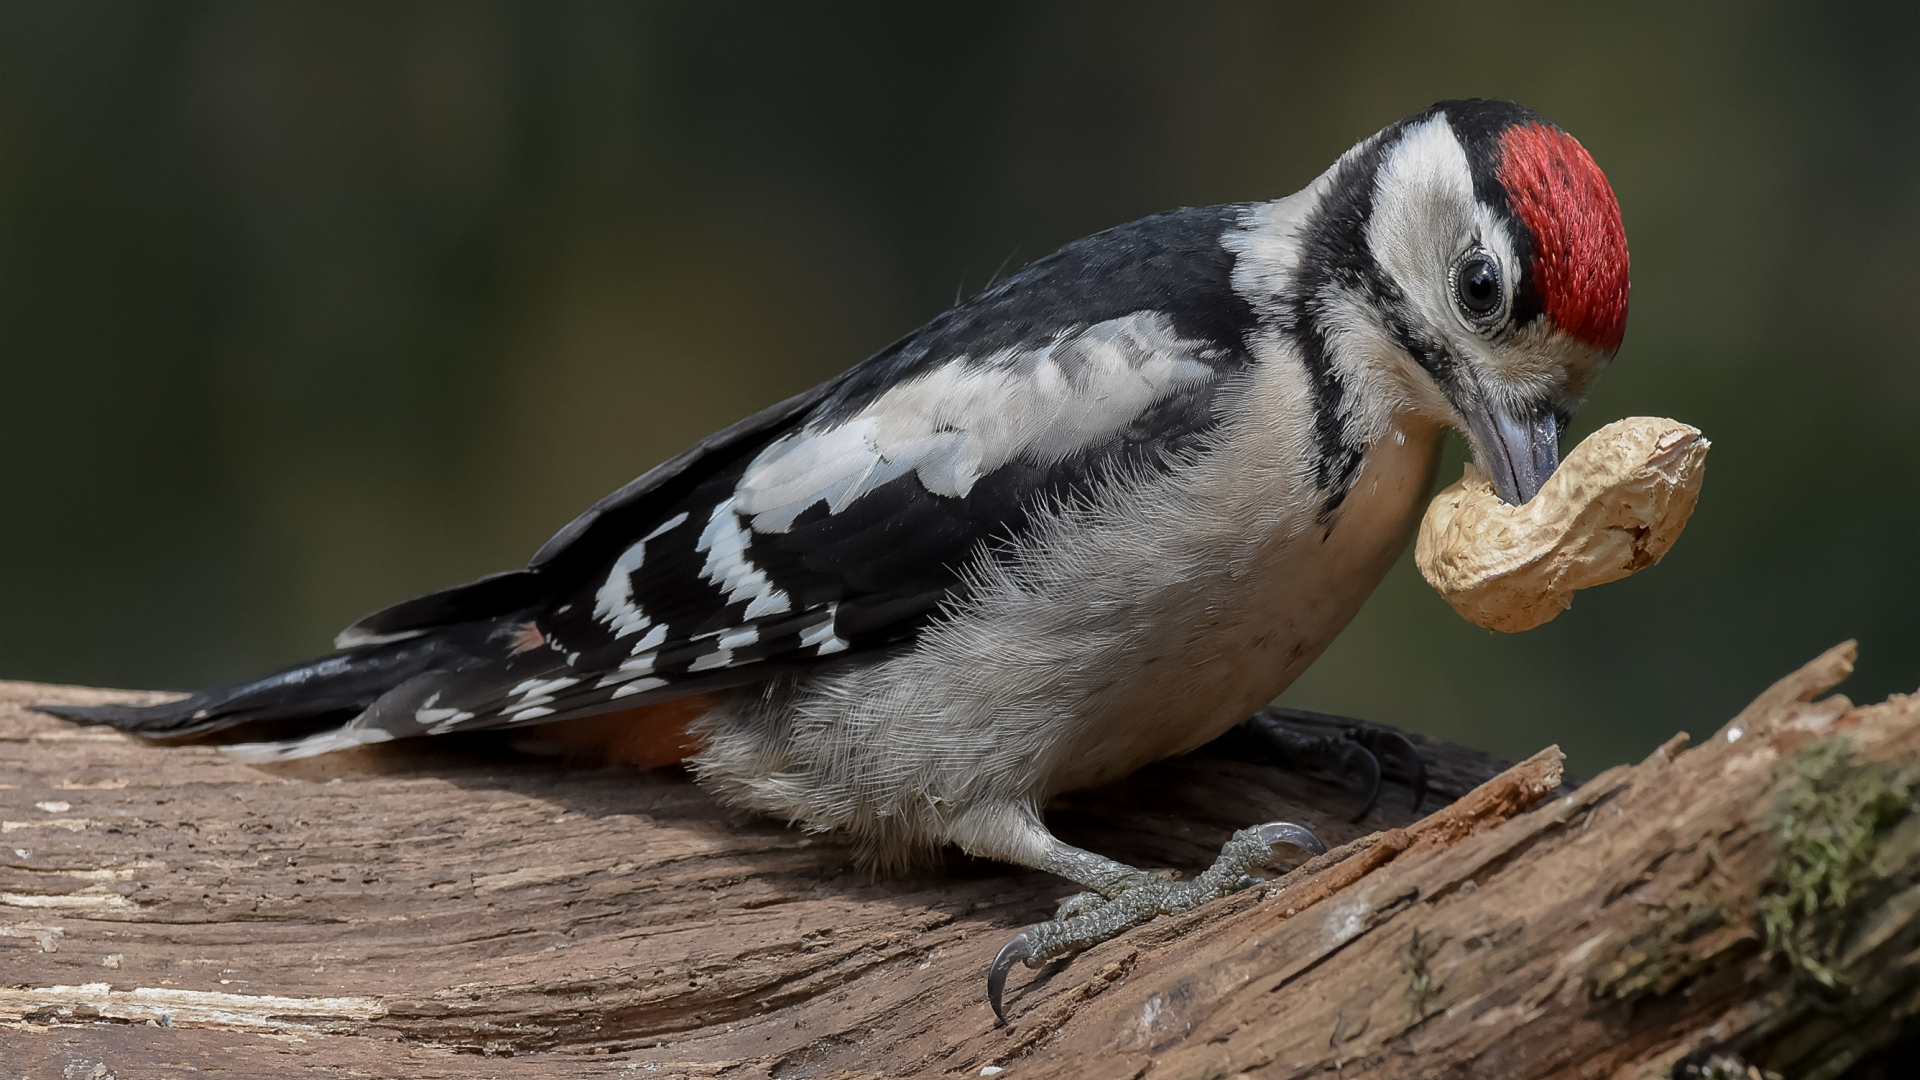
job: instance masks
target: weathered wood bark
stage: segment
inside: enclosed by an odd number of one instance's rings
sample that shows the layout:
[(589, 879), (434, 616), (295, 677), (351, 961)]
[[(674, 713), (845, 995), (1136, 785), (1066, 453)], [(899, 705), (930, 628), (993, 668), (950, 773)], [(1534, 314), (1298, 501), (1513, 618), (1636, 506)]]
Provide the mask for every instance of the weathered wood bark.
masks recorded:
[(996, 1027), (982, 997), (986, 962), (1016, 927), (1045, 917), (1067, 886), (1043, 876), (963, 859), (901, 880), (869, 881), (838, 843), (721, 809), (678, 773), (579, 769), (513, 757), (482, 741), (402, 743), (272, 771), (237, 765), (207, 747), (151, 747), (104, 730), (73, 728), (18, 708), (31, 700), (129, 700), (124, 693), (0, 683), (0, 1076), (345, 1075), (456, 1077), (986, 1075), (1053, 1076), (1663, 1076), (1720, 1052), (1793, 1076), (1836, 1076), (1920, 1007), (1920, 816), (1909, 813), (1920, 764), (1920, 706), (1904, 698), (1866, 708), (1816, 696), (1850, 668), (1844, 647), (1777, 685), (1697, 750), (1677, 740), (1645, 762), (1561, 793), (1551, 750), (1500, 775), (1486, 758), (1423, 741), (1449, 806), (1415, 825), (1398, 789), (1360, 826), (1343, 821), (1353, 797), (1325, 783), (1203, 753), (1159, 765), (1117, 786), (1064, 801), (1052, 818), (1069, 839), (1144, 865), (1197, 870), (1236, 826), (1278, 818), (1297, 819), (1340, 848), (1271, 882), (1011, 981), (1009, 1027)]

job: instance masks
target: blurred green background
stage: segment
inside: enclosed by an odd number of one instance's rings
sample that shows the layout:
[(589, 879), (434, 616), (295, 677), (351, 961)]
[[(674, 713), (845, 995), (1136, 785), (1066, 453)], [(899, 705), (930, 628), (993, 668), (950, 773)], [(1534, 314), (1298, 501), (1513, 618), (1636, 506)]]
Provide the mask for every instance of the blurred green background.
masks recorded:
[(1920, 450), (1910, 432), (1920, 387), (1920, 24), (1912, 7), (1740, 5), (1027, 5), (113, 4), (0, 6), (0, 677), (178, 688), (255, 673), (324, 650), (334, 629), (387, 602), (523, 562), (547, 535), (596, 498), (703, 434), (844, 368), (1010, 267), (1078, 236), (1158, 209), (1290, 194), (1358, 138), (1439, 98), (1480, 95), (1519, 99), (1575, 133), (1608, 171), (1625, 212), (1635, 273), (1626, 346), (1572, 435), (1624, 414), (1673, 415), (1701, 426), (1716, 442), (1698, 515), (1664, 564), (1586, 595), (1554, 624), (1513, 637), (1458, 620), (1405, 562), (1288, 702), (1379, 719), (1517, 756), (1558, 740), (1580, 774), (1642, 755), (1677, 728), (1708, 733), (1769, 682), (1842, 638), (1860, 638), (1864, 661), (1847, 690), (1862, 700), (1920, 686)]

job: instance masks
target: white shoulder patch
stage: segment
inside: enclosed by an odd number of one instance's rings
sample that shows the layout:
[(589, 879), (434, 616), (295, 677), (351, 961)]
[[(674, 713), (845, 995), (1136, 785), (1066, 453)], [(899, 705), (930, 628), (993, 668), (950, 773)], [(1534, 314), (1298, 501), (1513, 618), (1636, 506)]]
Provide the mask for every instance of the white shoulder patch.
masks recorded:
[(1166, 316), (1138, 312), (1085, 327), (1036, 350), (1007, 350), (979, 358), (961, 357), (893, 387), (848, 420), (825, 429), (807, 428), (774, 442), (750, 465), (736, 489), (736, 507), (758, 533), (786, 532), (802, 512), (823, 500), (834, 513), (882, 485), (911, 471), (930, 493), (963, 498), (981, 478), (1015, 459), (1049, 465), (1114, 434), (1161, 398), (1214, 377), (1214, 368), (1196, 358), (1201, 347), (1175, 334)]

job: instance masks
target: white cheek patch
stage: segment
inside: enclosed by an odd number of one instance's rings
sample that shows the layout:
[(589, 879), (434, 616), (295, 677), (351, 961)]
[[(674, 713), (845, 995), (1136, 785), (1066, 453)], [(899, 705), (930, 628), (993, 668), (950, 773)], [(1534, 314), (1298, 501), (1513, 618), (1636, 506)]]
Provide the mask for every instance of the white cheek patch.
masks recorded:
[(758, 532), (786, 532), (802, 512), (824, 501), (831, 514), (890, 481), (912, 472), (929, 493), (964, 498), (982, 477), (1017, 459), (1043, 465), (1057, 462), (1116, 433), (1164, 396), (1212, 379), (1213, 368), (1191, 357), (1193, 345), (1178, 338), (1163, 315), (1140, 312), (1092, 325), (1036, 350), (1008, 350), (978, 359), (960, 358), (892, 388), (847, 421), (827, 430), (801, 432), (771, 444), (748, 469), (735, 492), (738, 508)]
[[(1368, 224), (1367, 247), (1388, 279), (1398, 286), (1416, 323), (1439, 336), (1454, 355), (1467, 358), (1476, 370), (1507, 377), (1511, 350), (1496, 349), (1461, 313), (1453, 294), (1452, 267), (1473, 244), (1482, 247), (1498, 262), (1509, 301), (1521, 271), (1506, 222), (1475, 197), (1466, 153), (1443, 115), (1408, 129), (1389, 151), (1376, 179), (1374, 212)], [(1397, 373), (1411, 405), (1434, 417), (1448, 417), (1452, 407), (1430, 385), (1430, 377), (1410, 369)]]
[(1387, 277), (1401, 287), (1408, 299), (1430, 323), (1436, 314), (1450, 318), (1448, 303), (1450, 266), (1473, 232), (1475, 203), (1471, 171), (1464, 151), (1443, 115), (1406, 130), (1402, 138), (1389, 150), (1376, 179), (1374, 210), (1367, 227), (1368, 248)]

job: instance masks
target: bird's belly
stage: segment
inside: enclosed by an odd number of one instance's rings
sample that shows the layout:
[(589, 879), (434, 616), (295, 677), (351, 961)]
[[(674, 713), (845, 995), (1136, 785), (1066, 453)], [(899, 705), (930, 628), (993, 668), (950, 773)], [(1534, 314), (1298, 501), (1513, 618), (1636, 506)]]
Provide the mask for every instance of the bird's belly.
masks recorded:
[(1083, 722), (1045, 787), (1049, 793), (1088, 786), (1132, 772), (1147, 763), (1204, 745), (1277, 696), (1317, 659), (1355, 615), (1408, 544), (1433, 483), (1438, 434), (1374, 447), (1330, 527), (1315, 525), (1257, 548), (1240, 573), (1194, 584), (1193, 594), (1177, 618), (1164, 620), (1165, 631), (1146, 642), (1108, 692), (1086, 702)]
[(1315, 522), (1318, 500), (1302, 496), (1295, 510), (1264, 514), (1266, 531), (1246, 527), (1264, 492), (1222, 466), (1221, 499), (1187, 479), (1178, 482), (1183, 501), (1147, 500), (1139, 517), (1118, 516), (1048, 540), (1030, 563), (984, 564), (972, 595), (925, 632), (912, 650), (885, 660), (809, 676), (787, 687), (721, 695), (722, 705), (693, 725), (708, 747), (693, 760), (697, 774), (733, 801), (821, 828), (849, 828), (882, 853), (951, 838), (956, 821), (1036, 802), (1053, 793), (1100, 783), (1209, 741), (1279, 693), (1319, 655), (1355, 613), (1404, 547), (1431, 486), (1438, 433), (1369, 452), (1353, 487), (1328, 525)]

